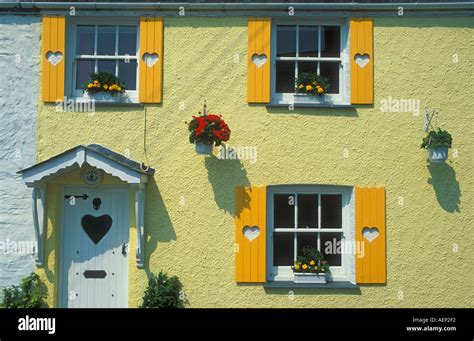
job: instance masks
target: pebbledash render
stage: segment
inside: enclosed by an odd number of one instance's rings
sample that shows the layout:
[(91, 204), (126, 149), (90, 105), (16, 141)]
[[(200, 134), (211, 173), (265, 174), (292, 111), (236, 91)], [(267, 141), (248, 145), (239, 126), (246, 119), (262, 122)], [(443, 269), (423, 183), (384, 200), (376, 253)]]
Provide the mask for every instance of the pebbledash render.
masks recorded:
[[(163, 270), (180, 278), (188, 307), (473, 307), (470, 297), (472, 285), (473, 168), (472, 77), (474, 62), (473, 3), (403, 5), (353, 4), (233, 4), (143, 4), (0, 3), (1, 26), (18, 37), (18, 51), (33, 46), (32, 55), (21, 60), (32, 67), (10, 78), (14, 84), (7, 93), (35, 102), (36, 112), (24, 127), (11, 124), (13, 132), (37, 130), (29, 150), (36, 151), (36, 160), (16, 165), (20, 180), (8, 192), (23, 197), (26, 187), (31, 189), (33, 203), (15, 198), (19, 212), (33, 210), (23, 221), (38, 243), (34, 256), (37, 272), (47, 288), (49, 307), (139, 307), (149, 274)], [(189, 140), (188, 123), (206, 104), (209, 113), (222, 115), (232, 132), (225, 146), (214, 147), (212, 156), (198, 155)], [(454, 141), (447, 162), (427, 162), (427, 152), (419, 148), (433, 110), (439, 112), (430, 123), (450, 131)], [(308, 283), (304, 276), (296, 276), (291, 267), (306, 245), (322, 251), (331, 268), (324, 283)], [(92, 106), (84, 89), (91, 72), (111, 72), (127, 84), (123, 96), (97, 97)], [(295, 79), (308, 70), (328, 79), (330, 89), (324, 96), (295, 93)], [(17, 235), (19, 226), (13, 221), (2, 225), (1, 238)], [(9, 48), (1, 58), (14, 59), (17, 50)], [(14, 109), (15, 118), (28, 113)], [(9, 269), (2, 254), (2, 271)], [(7, 80), (2, 69), (1, 85)]]

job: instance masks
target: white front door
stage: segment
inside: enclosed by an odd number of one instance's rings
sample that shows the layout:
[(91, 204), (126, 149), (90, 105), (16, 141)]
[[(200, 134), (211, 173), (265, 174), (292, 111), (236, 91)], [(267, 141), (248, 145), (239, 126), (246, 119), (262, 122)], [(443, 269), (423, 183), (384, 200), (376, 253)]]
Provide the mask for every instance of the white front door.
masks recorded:
[(127, 187), (100, 186), (95, 188), (74, 186), (66, 186), (63, 192), (61, 243), (61, 251), (59, 259), (59, 301), (60, 307), (87, 308), (111, 308), (128, 306), (128, 253), (129, 231), (129, 191)]

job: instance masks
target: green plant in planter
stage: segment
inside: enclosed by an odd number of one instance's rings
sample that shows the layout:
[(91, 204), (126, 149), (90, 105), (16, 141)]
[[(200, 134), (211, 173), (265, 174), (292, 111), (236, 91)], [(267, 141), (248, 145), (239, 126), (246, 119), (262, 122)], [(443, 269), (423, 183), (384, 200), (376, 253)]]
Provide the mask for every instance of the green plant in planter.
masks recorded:
[(295, 89), (297, 93), (300, 93), (312, 95), (317, 95), (321, 96), (328, 92), (330, 88), (329, 82), (327, 78), (319, 75), (315, 72), (304, 72), (297, 76), (295, 83)]
[(302, 251), (302, 255), (297, 257), (297, 260), (292, 268), (295, 273), (305, 273), (326, 274), (326, 273), (330, 274), (330, 266), (324, 258), (320, 251), (315, 248), (309, 246), (305, 246)]
[(33, 273), (22, 280), (19, 286), (12, 286), (7, 288), (3, 288), (3, 301), (0, 306), (3, 308), (42, 308), (45, 304), (44, 300), (47, 296), (46, 289), (40, 280), (38, 274)]
[(429, 131), (426, 137), (423, 138), (421, 146), (422, 149), (447, 148), (451, 148), (452, 142), (452, 138), (451, 134), (444, 130), (443, 131), (439, 127), (437, 131), (433, 130)]
[(182, 285), (177, 276), (168, 276), (165, 272), (161, 271), (158, 275), (152, 274), (148, 282), (148, 286), (145, 291), (142, 299), (143, 301), (140, 308), (178, 308), (184, 304), (180, 298), (180, 293), (182, 289)]
[(117, 77), (114, 74), (105, 72), (100, 72), (98, 73), (93, 73), (89, 76), (92, 78), (88, 82), (83, 84), (84, 91), (90, 94), (103, 93), (110, 93), (111, 95), (115, 95), (119, 93), (123, 93), (125, 90), (125, 84)]

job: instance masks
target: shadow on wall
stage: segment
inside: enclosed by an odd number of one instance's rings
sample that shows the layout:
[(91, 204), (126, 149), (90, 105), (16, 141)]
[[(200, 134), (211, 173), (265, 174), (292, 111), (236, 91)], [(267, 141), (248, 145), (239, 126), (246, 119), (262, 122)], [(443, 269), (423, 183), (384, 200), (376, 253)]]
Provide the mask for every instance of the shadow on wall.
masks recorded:
[(160, 193), (154, 178), (150, 177), (150, 181), (147, 186), (147, 190), (146, 213), (147, 211), (145, 222), (145, 256), (144, 263), (146, 272), (150, 274), (150, 257), (155, 251), (159, 242), (169, 242), (177, 239), (176, 234), (162, 197)]
[(219, 208), (232, 215), (236, 215), (240, 212), (235, 212), (235, 192), (235, 188), (238, 186), (246, 186), (251, 185), (247, 176), (247, 172), (239, 159), (219, 159), (214, 156), (205, 159), (205, 165), (208, 171), (208, 178), (214, 193), (214, 198)]
[(431, 175), (427, 182), (432, 185), (436, 195), (437, 201), (444, 210), (451, 213), (460, 211), (459, 205), (461, 193), (459, 183), (456, 179), (456, 175), (454, 170), (448, 163), (438, 163), (440, 164), (430, 163), (427, 167)]

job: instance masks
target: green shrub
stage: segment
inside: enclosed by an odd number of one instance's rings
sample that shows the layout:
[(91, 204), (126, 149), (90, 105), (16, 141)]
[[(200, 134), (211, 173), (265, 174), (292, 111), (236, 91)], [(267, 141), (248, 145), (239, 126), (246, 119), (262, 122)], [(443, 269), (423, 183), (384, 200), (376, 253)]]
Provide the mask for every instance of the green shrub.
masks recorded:
[(422, 140), (421, 148), (425, 149), (428, 148), (437, 148), (444, 147), (451, 148), (452, 142), (452, 138), (451, 134), (444, 130), (442, 130), (438, 128), (438, 131), (432, 130), (428, 133), (426, 137)]
[(148, 282), (148, 286), (145, 291), (143, 298), (143, 302), (139, 308), (176, 308), (182, 306), (182, 302), (180, 299), (180, 293), (182, 289), (182, 285), (179, 280), (178, 277), (174, 276), (169, 277), (167, 274), (161, 271), (158, 275), (152, 274)]
[(38, 275), (33, 273), (22, 280), (19, 286), (14, 285), (3, 289), (3, 300), (1, 304), (1, 308), (41, 308), (44, 304), (44, 300), (47, 296), (46, 290), (44, 286), (41, 282)]

